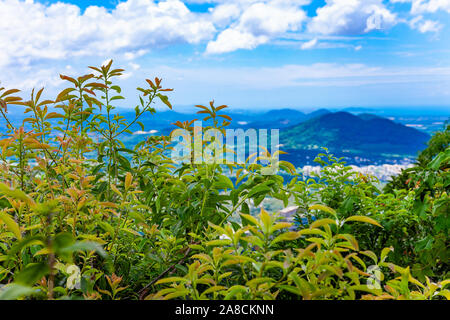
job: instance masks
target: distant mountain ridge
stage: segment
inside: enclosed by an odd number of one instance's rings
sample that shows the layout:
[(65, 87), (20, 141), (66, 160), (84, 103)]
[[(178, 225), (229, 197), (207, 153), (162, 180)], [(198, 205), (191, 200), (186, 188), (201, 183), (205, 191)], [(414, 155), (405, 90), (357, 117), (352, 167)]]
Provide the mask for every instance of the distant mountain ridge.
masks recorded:
[[(305, 113), (297, 110), (285, 108), (286, 109), (277, 109), (271, 110), (260, 115), (249, 117), (245, 124), (246, 125), (240, 125), (240, 127), (247, 128), (251, 128), (258, 129), (262, 128), (267, 129), (281, 129), (293, 126), (308, 120), (325, 114), (330, 113), (331, 112), (325, 109), (320, 109), (309, 113)], [(236, 126), (237, 123), (232, 123), (232, 126)], [(229, 115), (233, 118), (233, 114)]]
[[(424, 117), (415, 120), (407, 117), (398, 117), (384, 118), (382, 114), (369, 112), (370, 110), (362, 108), (350, 108), (345, 111), (332, 112), (326, 109), (321, 109), (306, 113), (295, 109), (284, 108), (265, 111), (255, 112), (227, 109), (225, 113), (233, 119), (229, 128), (256, 129), (280, 129), (280, 149), (290, 154), (281, 156), (298, 166), (312, 164), (312, 160), (321, 151), (320, 147), (326, 147), (336, 156), (345, 157), (347, 162), (354, 164), (394, 163), (408, 161), (416, 156), (418, 151), (423, 149), (430, 136), (425, 132), (433, 132), (428, 128), (438, 128), (447, 120), (429, 118), (425, 124)], [(160, 111), (155, 114), (144, 113), (139, 120), (145, 125), (145, 131), (136, 123), (129, 128), (132, 134), (124, 135), (121, 141), (130, 148), (150, 135), (168, 135), (176, 127), (172, 124), (177, 121), (183, 121), (196, 119), (201, 120), (204, 116), (193, 113), (183, 113), (172, 111)], [(21, 125), (24, 114), (10, 114), (11, 121), (16, 125)], [(130, 121), (134, 118), (135, 114), (127, 110), (118, 110), (119, 114)], [(0, 120), (0, 126), (6, 128), (5, 124)], [(59, 119), (51, 119), (56, 123)], [(5, 131), (0, 129), (0, 133)]]
[(326, 147), (331, 151), (346, 152), (352, 154), (383, 154), (414, 155), (420, 150), (424, 148), (430, 137), (429, 135), (416, 129), (409, 127), (375, 115), (367, 114), (363, 114), (359, 116), (346, 112), (337, 112), (333, 113), (328, 113), (301, 123), (295, 126), (287, 128), (280, 133), (280, 141), (284, 148), (293, 149), (313, 150), (322, 147)]
[[(320, 109), (310, 113), (306, 113), (293, 109), (285, 108), (283, 109), (275, 109), (260, 113), (239, 113), (231, 111), (225, 111), (224, 113), (230, 116), (232, 120), (230, 128), (241, 128), (246, 129), (250, 128), (259, 129), (280, 129), (293, 126), (313, 118), (329, 113), (327, 109)], [(201, 120), (203, 117), (194, 113), (181, 113), (173, 111), (164, 111), (153, 114), (146, 114), (142, 115), (140, 121), (146, 125), (146, 129), (155, 129), (161, 131), (168, 132), (175, 127), (171, 124), (177, 121), (183, 121), (197, 119)], [(134, 116), (134, 113), (130, 112), (120, 114), (131, 120)], [(140, 130), (137, 124), (130, 129), (134, 131)]]

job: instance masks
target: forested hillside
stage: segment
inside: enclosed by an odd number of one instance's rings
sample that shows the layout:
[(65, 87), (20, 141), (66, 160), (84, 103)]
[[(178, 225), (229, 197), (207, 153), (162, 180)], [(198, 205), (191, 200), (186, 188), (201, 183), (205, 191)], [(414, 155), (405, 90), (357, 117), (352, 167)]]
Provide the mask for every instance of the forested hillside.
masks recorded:
[[(165, 89), (160, 79), (146, 80), (138, 90), (140, 103), (131, 121), (115, 115), (115, 102), (125, 99), (115, 79), (125, 70), (112, 68), (112, 61), (107, 65), (91, 68), (92, 74), (75, 77), (61, 76), (67, 87), (55, 97), (47, 97), (44, 90), (33, 90), (30, 95), (11, 88), (0, 88), (0, 111), (8, 125), (8, 134), (0, 143), (0, 299), (331, 299), (335, 300), (352, 299), (450, 299), (449, 252), (448, 248), (450, 167), (449, 128), (432, 138), (421, 154), (417, 165), (394, 180), (383, 190), (378, 190), (376, 178), (355, 172), (329, 152), (323, 151), (315, 160), (322, 168), (319, 174), (305, 180), (288, 161), (279, 161), (279, 167), (286, 175), (264, 175), (264, 165), (250, 161), (242, 165), (196, 164), (191, 161), (177, 166), (166, 154), (170, 147), (168, 136), (152, 136), (130, 149), (123, 145), (121, 138), (141, 117), (153, 115), (155, 103), (172, 108), (169, 89)], [(380, 120), (357, 117), (342, 113), (325, 115), (302, 125), (294, 134), (309, 144), (332, 144), (339, 141), (322, 139), (334, 135), (332, 124), (339, 120), (346, 129), (339, 132), (340, 141), (336, 149), (349, 147), (345, 130), (357, 130), (362, 141), (369, 141)], [(266, 198), (275, 198), (297, 206), (294, 223), (288, 223), (276, 212), (269, 212), (261, 207), (257, 216), (250, 215), (250, 207), (258, 207)], [(227, 106), (211, 103), (207, 106), (198, 105), (198, 117), (212, 120), (211, 126), (222, 131), (233, 121), (222, 113)], [(396, 150), (396, 130), (406, 130), (393, 124), (382, 140), (372, 141), (379, 146), (389, 144), (392, 152)], [(7, 119), (11, 108), (22, 108), (27, 115), (22, 127), (14, 125)], [(420, 146), (428, 137), (410, 130), (411, 145)], [(179, 121), (173, 126), (192, 131), (192, 121)], [(267, 159), (277, 158), (266, 151), (261, 157)], [(232, 182), (226, 174), (236, 176), (236, 183)], [(49, 107), (56, 107), (59, 112), (50, 112)], [(50, 119), (58, 119), (58, 125), (53, 125)]]
[(337, 112), (323, 115), (300, 124), (282, 132), (281, 136), (281, 140), (285, 147), (291, 149), (308, 149), (326, 147), (331, 151), (337, 151), (348, 150), (348, 152), (363, 154), (415, 154), (420, 150), (424, 149), (426, 143), (430, 137), (425, 133), (417, 130), (394, 122), (388, 119), (369, 114), (354, 115), (346, 112)]

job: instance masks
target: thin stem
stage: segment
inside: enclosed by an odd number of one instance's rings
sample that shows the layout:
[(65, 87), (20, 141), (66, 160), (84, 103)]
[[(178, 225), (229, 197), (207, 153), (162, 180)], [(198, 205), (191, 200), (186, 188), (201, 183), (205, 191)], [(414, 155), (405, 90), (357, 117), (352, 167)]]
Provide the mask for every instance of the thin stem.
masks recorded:
[(125, 128), (116, 134), (115, 134), (113, 138), (115, 138), (120, 135), (124, 132), (139, 119), (141, 115), (147, 111), (154, 99), (156, 95), (156, 90), (150, 98), (149, 96), (149, 101), (142, 111), (139, 113), (138, 114), (132, 122), (128, 124)]

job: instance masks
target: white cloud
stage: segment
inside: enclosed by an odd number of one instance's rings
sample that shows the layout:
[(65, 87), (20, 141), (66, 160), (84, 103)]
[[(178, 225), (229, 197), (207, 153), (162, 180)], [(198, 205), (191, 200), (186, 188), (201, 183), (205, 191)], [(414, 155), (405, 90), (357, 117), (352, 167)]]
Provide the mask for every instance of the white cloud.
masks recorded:
[[(46, 68), (37, 68), (26, 66), (21, 67), (13, 68), (3, 68), (0, 81), (2, 81), (1, 86), (4, 86), (9, 89), (14, 88), (22, 90), (28, 90), (34, 88), (38, 88), (45, 87), (50, 90), (54, 95), (55, 91), (54, 88), (62, 84), (62, 80), (58, 77), (60, 73), (73, 72), (72, 66), (66, 66), (65, 71), (61, 68), (58, 69), (47, 65)], [(20, 76), (26, 73), (26, 77)], [(48, 89), (44, 92), (47, 93)]]
[(225, 3), (214, 8), (210, 8), (209, 12), (210, 11), (212, 15), (212, 20), (216, 26), (222, 27), (226, 27), (227, 26), (233, 21), (239, 17), (241, 13), (241, 9), (240, 6), (235, 3)]
[(439, 22), (430, 20), (425, 20), (421, 15), (412, 19), (409, 23), (409, 24), (412, 29), (416, 29), (420, 31), (421, 33), (434, 32), (438, 32), (442, 29), (442, 25)]
[(148, 54), (148, 50), (142, 49), (136, 51), (126, 52), (124, 54), (124, 58), (128, 60), (133, 60), (146, 54), (147, 52)]
[(327, 0), (327, 4), (323, 7), (317, 9), (317, 16), (313, 17), (308, 26), (308, 31), (312, 33), (321, 34), (352, 35), (367, 33), (373, 30), (389, 28), (396, 24), (396, 14), (389, 11), (384, 4), (382, 0)]
[(129, 0), (125, 2), (120, 2), (111, 12), (102, 7), (90, 6), (81, 14), (79, 7), (74, 5), (58, 2), (49, 6), (31, 1), (5, 0), (0, 0), (0, 41), (2, 48), (0, 55), (0, 66), (11, 64), (26, 64), (34, 60), (45, 59), (66, 59), (71, 57), (109, 55), (123, 51), (130, 58), (151, 47), (162, 46), (175, 42), (198, 43), (212, 38), (216, 31), (213, 23), (204, 17), (190, 12), (183, 2), (176, 0), (156, 2), (152, 0)]
[[(317, 16), (308, 18), (303, 7), (313, 0), (144, 0), (130, 0), (119, 2), (115, 8), (108, 10), (102, 7), (90, 6), (83, 13), (78, 6), (59, 2), (49, 5), (32, 1), (8, 0), (0, 0), (0, 42), (2, 46), (0, 53), (0, 67), (28, 65), (48, 60), (64, 61), (85, 57), (119, 57), (131, 61), (143, 56), (153, 49), (175, 43), (206, 44), (206, 54), (217, 54), (231, 52), (240, 49), (253, 49), (261, 45), (296, 36), (302, 37), (305, 42), (301, 45), (301, 49), (328, 48), (344, 45), (323, 42), (321, 37), (345, 35), (350, 36), (367, 33), (373, 30), (390, 28), (400, 21), (385, 5), (386, 0), (326, 0), (326, 4), (317, 10)], [(393, 2), (411, 2), (413, 12), (445, 10), (450, 11), (450, 0), (389, 0)], [(439, 31), (442, 26), (439, 22), (422, 18), (409, 20), (409, 25), (423, 33)], [(190, 11), (184, 3), (209, 3), (214, 4), (207, 13), (198, 13)]]
[(212, 54), (219, 53), (231, 52), (240, 49), (254, 49), (259, 45), (267, 42), (269, 38), (266, 36), (255, 36), (251, 33), (241, 31), (237, 29), (227, 29), (220, 33), (216, 41), (209, 42), (207, 46), (207, 52)]
[(317, 44), (319, 39), (315, 38), (311, 40), (303, 43), (301, 46), (301, 49), (305, 50), (314, 48)]
[(134, 70), (136, 70), (140, 69), (141, 66), (138, 64), (131, 62), (129, 63), (130, 67)]
[[(207, 13), (191, 12), (181, 0), (128, 0), (120, 3), (111, 10), (96, 6), (89, 6), (83, 13), (77, 5), (59, 2), (50, 5), (31, 1), (9, 0), (0, 0), (0, 41), (3, 49), (0, 53), (0, 66), (13, 65), (24, 65), (44, 59), (62, 60), (69, 58), (99, 56), (110, 56), (120, 54), (128, 60), (132, 60), (147, 53), (150, 49), (180, 42), (195, 44), (212, 40), (215, 36), (215, 41), (208, 43), (207, 53), (217, 53), (233, 51), (241, 48), (252, 49), (286, 32), (296, 32), (300, 30), (302, 22), (307, 18), (301, 7), (312, 0), (255, 0), (207, 1), (217, 4)], [(199, 3), (206, 3), (203, 1), (193, 1)]]
[(450, 13), (450, 0), (391, 0), (391, 2), (396, 3), (411, 3), (411, 13), (414, 14), (433, 13), (442, 10), (442, 11), (446, 11)]
[(421, 33), (432, 32), (437, 32), (441, 30), (442, 26), (442, 25), (435, 21), (430, 20), (426, 20), (419, 26), (419, 30)]
[(276, 35), (288, 31), (297, 31), (301, 28), (301, 23), (305, 20), (306, 16), (305, 12), (296, 5), (292, 5), (279, 3), (281, 1), (274, 1), (267, 3), (256, 3), (247, 8), (240, 17), (239, 26), (241, 29), (249, 31), (256, 35)]
[[(219, 16), (224, 16), (228, 19), (238, 18), (219, 34), (216, 40), (209, 42), (206, 51), (208, 53), (222, 53), (234, 51), (238, 49), (252, 49), (261, 44), (267, 43), (272, 39), (286, 32), (296, 32), (300, 30), (304, 21), (306, 20), (306, 14), (300, 7), (310, 2), (303, 0), (289, 1), (285, 0), (255, 1), (247, 0), (249, 1), (235, 2), (232, 11), (229, 4), (219, 5), (212, 11), (213, 17), (216, 12), (222, 12)], [(237, 14), (238, 10), (242, 11), (240, 15)], [(228, 6), (226, 10), (224, 6)], [(227, 16), (223, 12), (228, 14)]]

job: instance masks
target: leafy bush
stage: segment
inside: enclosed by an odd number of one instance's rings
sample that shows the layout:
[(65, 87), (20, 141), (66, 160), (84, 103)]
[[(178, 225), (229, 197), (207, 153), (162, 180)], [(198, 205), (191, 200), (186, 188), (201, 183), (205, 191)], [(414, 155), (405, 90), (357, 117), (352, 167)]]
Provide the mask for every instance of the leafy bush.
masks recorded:
[[(394, 189), (390, 192), (381, 192), (377, 187), (377, 180), (373, 177), (365, 176), (353, 171), (338, 159), (325, 153), (315, 160), (324, 166), (317, 178), (297, 183), (292, 192), (299, 207), (298, 213), (310, 218), (311, 214), (305, 208), (318, 201), (328, 206), (335, 208), (339, 217), (344, 218), (354, 215), (362, 215), (370, 217), (378, 221), (384, 228), (380, 230), (371, 226), (358, 225), (345, 227), (345, 231), (356, 236), (362, 247), (370, 248), (376, 252), (380, 252), (386, 247), (396, 248), (391, 257), (392, 262), (401, 265), (410, 265), (414, 275), (425, 282), (425, 276), (439, 276), (443, 278), (448, 277), (448, 239), (450, 203), (449, 193), (450, 179), (448, 168), (450, 150), (447, 146), (446, 151), (437, 154), (432, 162), (425, 168), (415, 167), (416, 171), (410, 171), (409, 182), (410, 188)], [(322, 217), (319, 213), (316, 217)]]
[[(338, 215), (330, 208), (318, 205), (313, 208), (332, 214), (330, 218), (318, 219), (308, 228), (297, 231), (287, 231), (292, 225), (288, 223), (276, 223), (275, 219), (262, 209), (259, 219), (242, 213), (242, 219), (248, 222), (247, 227), (241, 227), (236, 231), (229, 225), (222, 227), (211, 224), (217, 235), (210, 240), (205, 238), (198, 244), (189, 246), (197, 253), (192, 256), (194, 260), (183, 277), (175, 276), (159, 280), (156, 284), (171, 284), (170, 286), (148, 297), (154, 299), (160, 298), (171, 299), (180, 297), (194, 299), (294, 299), (301, 298), (306, 300), (317, 299), (430, 299), (439, 295), (448, 296), (449, 290), (441, 289), (447, 285), (448, 281), (432, 284), (428, 278), (426, 286), (412, 277), (408, 269), (404, 269), (385, 261), (391, 248), (384, 248), (379, 259), (373, 251), (361, 251), (357, 241), (351, 234), (341, 233), (341, 228), (347, 223), (356, 221), (368, 223), (381, 227), (376, 221), (364, 216), (352, 216), (343, 220), (336, 219)], [(381, 270), (387, 267), (400, 277), (386, 282), (384, 291), (381, 284), (385, 278)], [(303, 249), (293, 242), (303, 236), (309, 244)], [(368, 258), (372, 264), (369, 269), (363, 258)], [(410, 290), (410, 285), (416, 286), (416, 290)], [(372, 273), (375, 266), (377, 271)]]
[[(139, 120), (144, 113), (154, 114), (156, 101), (172, 109), (167, 95), (172, 89), (163, 88), (161, 79), (146, 80), (146, 88), (136, 88), (140, 94), (134, 120), (129, 121), (114, 110), (116, 101), (125, 99), (114, 79), (122, 74), (123, 69), (112, 69), (112, 61), (105, 66), (91, 68), (94, 73), (78, 77), (60, 76), (70, 86), (61, 91), (54, 100), (43, 99), (43, 89), (31, 92), (30, 100), (23, 101), (17, 90), (0, 88), (0, 112), (8, 126), (0, 145), (0, 299), (241, 299), (433, 299), (448, 298), (448, 226), (449, 148), (441, 150), (422, 168), (408, 174), (408, 185), (381, 192), (375, 178), (356, 173), (330, 154), (323, 154), (316, 160), (324, 167), (319, 175), (310, 179), (304, 178), (289, 162), (279, 161), (279, 167), (292, 177), (288, 181), (281, 175), (263, 175), (265, 166), (249, 160), (243, 165), (197, 164), (192, 161), (176, 166), (167, 155), (172, 148), (169, 136), (152, 136), (128, 150), (121, 140), (135, 124), (145, 127)], [(298, 205), (297, 222), (292, 224), (262, 209), (259, 218), (250, 215), (252, 208), (259, 207), (268, 198), (278, 199), (286, 206), (292, 202)], [(232, 119), (222, 112), (227, 106), (215, 106), (212, 101), (208, 106), (197, 106), (208, 126), (224, 131)], [(10, 108), (23, 108), (28, 116), (19, 127), (9, 121)], [(178, 122), (174, 125), (191, 131), (193, 121)], [(264, 158), (275, 156), (265, 152)]]

